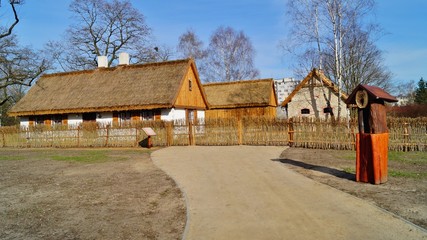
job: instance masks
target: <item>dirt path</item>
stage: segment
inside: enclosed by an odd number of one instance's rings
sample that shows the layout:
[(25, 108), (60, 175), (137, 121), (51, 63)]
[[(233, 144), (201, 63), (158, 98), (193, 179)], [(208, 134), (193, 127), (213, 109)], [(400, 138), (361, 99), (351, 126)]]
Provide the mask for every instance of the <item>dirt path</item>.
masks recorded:
[(277, 160), (284, 149), (283, 147), (267, 147), (234, 146), (230, 147), (172, 147), (153, 152), (152, 157), (155, 164), (172, 176), (186, 195), (188, 218), (185, 235), (186, 239), (427, 239), (427, 233), (422, 230), (367, 202), (312, 180), (292, 171)]

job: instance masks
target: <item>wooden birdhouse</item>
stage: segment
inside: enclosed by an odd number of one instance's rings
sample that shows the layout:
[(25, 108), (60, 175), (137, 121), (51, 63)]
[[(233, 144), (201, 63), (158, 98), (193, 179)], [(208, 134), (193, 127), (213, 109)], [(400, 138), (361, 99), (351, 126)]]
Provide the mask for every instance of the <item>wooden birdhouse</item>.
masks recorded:
[(347, 99), (346, 103), (351, 106), (356, 106), (358, 110), (358, 116), (359, 132), (356, 138), (356, 181), (365, 182), (369, 182), (375, 184), (385, 183), (387, 180), (388, 148), (388, 143), (389, 137), (387, 125), (385, 102), (397, 102), (398, 100), (382, 89), (378, 87), (360, 84), (353, 91)]

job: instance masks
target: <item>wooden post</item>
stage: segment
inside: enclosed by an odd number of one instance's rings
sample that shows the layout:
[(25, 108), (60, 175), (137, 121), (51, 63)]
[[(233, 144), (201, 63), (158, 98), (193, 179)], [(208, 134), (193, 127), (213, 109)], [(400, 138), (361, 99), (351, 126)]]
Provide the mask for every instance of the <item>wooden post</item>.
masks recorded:
[(405, 122), (404, 125), (404, 145), (403, 150), (405, 151), (409, 151), (409, 134), (408, 127), (409, 123)]
[(188, 126), (189, 132), (188, 130), (189, 136), (189, 145), (194, 145), (193, 130), (193, 125), (191, 121), (188, 122)]
[(77, 147), (80, 147), (80, 126), (78, 126), (77, 129)]
[(243, 126), (242, 119), (238, 119), (238, 145), (242, 145), (243, 143)]
[(105, 147), (108, 147), (109, 141), (109, 130), (110, 126), (108, 123), (106, 126), (106, 138)]
[[(139, 146), (138, 145), (138, 128), (139, 127), (135, 126), (135, 147)], [(151, 141), (151, 137), (149, 135), (148, 137), (148, 148), (150, 148)]]
[(165, 122), (166, 128), (166, 145), (169, 146), (173, 145), (173, 122)]
[(2, 132), (2, 147), (4, 148), (6, 145), (5, 138), (5, 134), (6, 133)]
[(288, 143), (291, 148), (294, 144), (294, 130), (292, 117), (288, 122), (288, 127), (289, 143)]

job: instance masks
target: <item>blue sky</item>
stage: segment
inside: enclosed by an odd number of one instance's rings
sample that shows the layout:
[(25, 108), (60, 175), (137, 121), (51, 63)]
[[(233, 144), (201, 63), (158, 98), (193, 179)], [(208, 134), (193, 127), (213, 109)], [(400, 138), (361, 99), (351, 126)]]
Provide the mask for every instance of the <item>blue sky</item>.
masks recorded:
[[(285, 13), (285, 0), (201, 0), (197, 1), (191, 0), (184, 1), (168, 0), (132, 0), (132, 4), (145, 15), (147, 24), (152, 28), (154, 36), (159, 45), (164, 44), (172, 47), (176, 46), (179, 36), (188, 29), (193, 29), (207, 46), (212, 32), (221, 25), (230, 26), (237, 30), (242, 30), (249, 36), (256, 51), (255, 65), (260, 71), (260, 78), (273, 78), (292, 77), (293, 73), (289, 67), (292, 59), (284, 56), (278, 46), (279, 42), (285, 38), (288, 30)], [(392, 79), (395, 83), (413, 80), (417, 81), (422, 77), (427, 78), (427, 0), (377, 0), (375, 20), (384, 28), (386, 33), (377, 43), (378, 47), (384, 51), (384, 63), (394, 74)], [(71, 22), (70, 15), (68, 8), (71, 0), (26, 0), (24, 5), (19, 10), (21, 21), (18, 25), (15, 32), (18, 36), (21, 44), (30, 45), (34, 48), (41, 49), (48, 40), (59, 40)], [(0, 14), (4, 12), (5, 8), (3, 4)]]

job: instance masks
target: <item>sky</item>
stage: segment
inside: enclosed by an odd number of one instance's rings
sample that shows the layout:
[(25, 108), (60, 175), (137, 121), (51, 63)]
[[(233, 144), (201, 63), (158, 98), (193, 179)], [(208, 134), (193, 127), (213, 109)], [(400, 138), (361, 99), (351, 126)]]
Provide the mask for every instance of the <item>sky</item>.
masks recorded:
[[(279, 47), (279, 43), (285, 39), (289, 29), (289, 24), (286, 17), (286, 0), (188, 0), (184, 1), (168, 0), (131, 0), (131, 2), (145, 17), (146, 22), (153, 32), (156, 42), (173, 48), (177, 45), (179, 36), (189, 29), (193, 29), (207, 47), (211, 33), (220, 26), (229, 26), (238, 31), (242, 30), (250, 39), (256, 52), (255, 61), (255, 67), (259, 69), (261, 78), (275, 78), (294, 77), (291, 67), (293, 59), (289, 56), (285, 56)], [(376, 42), (378, 47), (383, 51), (384, 64), (393, 74), (392, 81), (397, 84), (412, 81), (418, 82), (421, 77), (427, 78), (427, 0), (377, 0), (373, 17), (384, 30), (385, 34)], [(22, 45), (29, 45), (36, 49), (41, 49), (49, 40), (61, 40), (67, 28), (72, 22), (69, 6), (72, 0), (26, 0), (24, 5), (19, 8), (20, 21), (14, 31)], [(3, 3), (0, 9), (0, 19), (2, 19), (7, 6)]]

